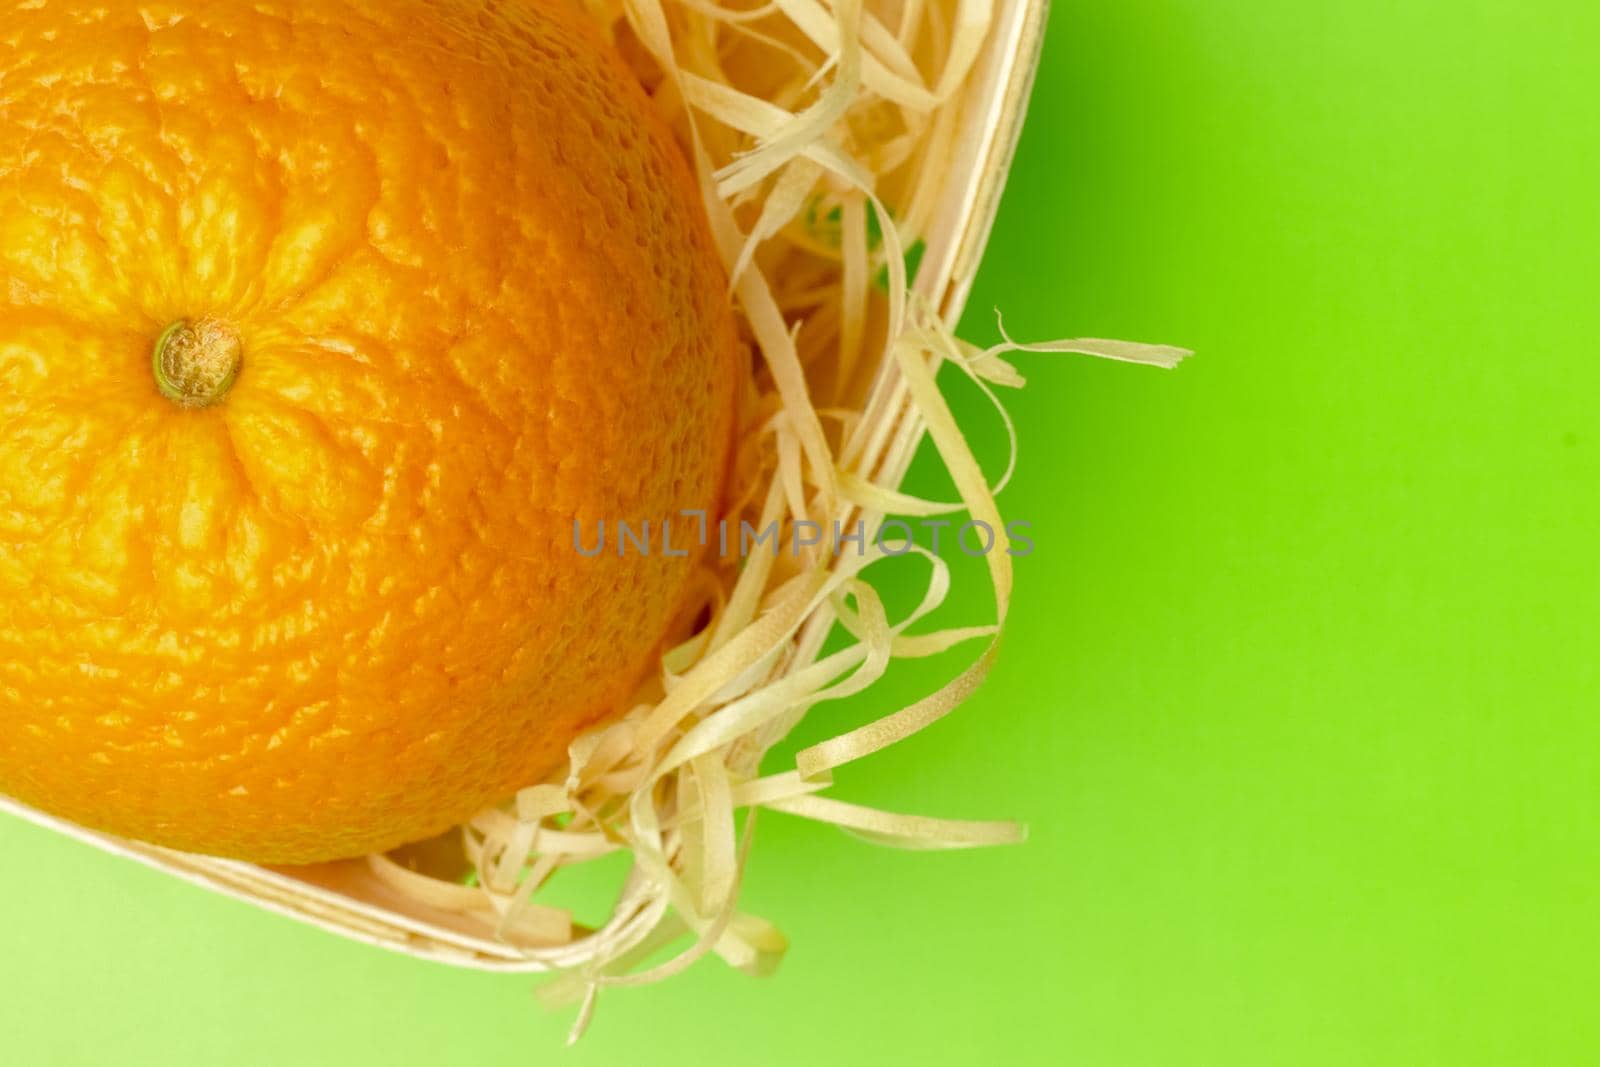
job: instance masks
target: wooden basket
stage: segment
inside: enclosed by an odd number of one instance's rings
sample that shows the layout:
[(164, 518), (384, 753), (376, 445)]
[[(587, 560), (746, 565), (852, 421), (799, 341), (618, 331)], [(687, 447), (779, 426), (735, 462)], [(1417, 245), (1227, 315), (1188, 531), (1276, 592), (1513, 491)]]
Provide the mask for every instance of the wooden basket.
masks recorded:
[[(0, 810), (178, 878), (349, 938), (422, 959), (491, 971), (536, 972), (546, 968), (497, 935), (490, 921), (423, 906), (383, 881), (364, 860), (353, 860), (310, 868), (277, 869), (171, 851), (96, 833), (43, 814), (0, 796)], [(1021, 129), (1042, 43), (1048, 0), (997, 0), (995, 15), (981, 58), (952, 106), (961, 109), (960, 134), (951, 166), (940, 175), (935, 226), (929, 232), (914, 291), (952, 325), (961, 313), (989, 236)], [(898, 486), (925, 430), (896, 368), (886, 360), (864, 402), (863, 415), (875, 432), (860, 469), (879, 485)], [(820, 612), (800, 632), (791, 668), (812, 662), (833, 622), (832, 615)]]

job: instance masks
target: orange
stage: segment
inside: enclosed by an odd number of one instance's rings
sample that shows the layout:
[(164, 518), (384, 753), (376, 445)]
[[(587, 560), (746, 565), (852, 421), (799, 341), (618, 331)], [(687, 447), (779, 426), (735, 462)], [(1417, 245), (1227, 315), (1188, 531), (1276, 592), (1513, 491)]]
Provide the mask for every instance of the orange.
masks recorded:
[(362, 854), (438, 833), (559, 767), (575, 734), (615, 711), (652, 660), (689, 585), (693, 558), (574, 551), (574, 521), (591, 547), (599, 522), (654, 521), (717, 504), (731, 449), (739, 344), (722, 274), (687, 164), (620, 60), (567, 0), (153, 0), (143, 3), (8, 3), (0, 18), (0, 793), (85, 825), (172, 847), (264, 862), (301, 863)]

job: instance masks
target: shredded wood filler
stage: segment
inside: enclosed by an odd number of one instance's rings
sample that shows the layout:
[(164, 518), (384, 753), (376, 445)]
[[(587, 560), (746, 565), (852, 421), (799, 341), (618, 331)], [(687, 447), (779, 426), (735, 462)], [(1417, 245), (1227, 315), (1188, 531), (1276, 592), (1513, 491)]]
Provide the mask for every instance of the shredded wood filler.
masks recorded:
[[(952, 849), (1020, 842), (1024, 830), (1013, 822), (944, 820), (872, 810), (827, 795), (834, 769), (869, 756), (935, 723), (976, 690), (990, 669), (1012, 594), (1012, 557), (994, 497), (1015, 468), (1015, 430), (1005, 477), (989, 484), (935, 381), (945, 365), (969, 377), (1006, 416), (993, 389), (1024, 384), (1005, 354), (1015, 351), (1075, 353), (1171, 368), (1188, 353), (1172, 348), (1093, 340), (977, 348), (954, 337), (947, 322), (913, 293), (911, 258), (929, 224), (960, 122), (959, 96), (993, 23), (993, 0), (780, 0), (762, 5), (689, 0), (588, 0), (597, 22), (631, 61), (690, 153), (756, 359), (728, 522), (781, 527), (787, 545), (799, 524), (867, 526), (862, 551), (761, 552), (706, 561), (671, 648), (627, 715), (573, 743), (565, 772), (459, 828), (472, 875), (462, 883), (427, 876), (388, 856), (369, 861), (392, 887), (431, 907), (492, 917), (500, 936), (554, 974), (540, 989), (548, 1005), (579, 1004), (574, 1041), (588, 1025), (600, 990), (664, 980), (711, 953), (751, 975), (770, 971), (787, 945), (773, 924), (739, 911), (740, 884), (760, 808), (832, 824), (874, 843), (906, 849)], [(931, 694), (872, 723), (802, 751), (793, 767), (763, 768), (763, 758), (815, 705), (861, 693), (895, 660), (932, 656), (967, 643), (978, 649), (968, 668)], [(916, 545), (877, 538), (884, 515), (930, 516), (963, 512), (988, 525), (998, 541), (985, 556), (998, 614), (993, 624), (912, 634), (946, 599), (951, 579), (944, 561)], [(632, 858), (608, 920), (592, 929), (539, 897), (563, 869), (620, 851)], [(915, 441), (893, 416), (909, 401), (960, 494), (955, 503), (918, 500), (891, 484)], [(923, 557), (929, 578), (919, 607), (892, 620), (871, 581), (871, 564), (907, 552)], [(849, 640), (818, 659), (803, 639), (838, 625)]]

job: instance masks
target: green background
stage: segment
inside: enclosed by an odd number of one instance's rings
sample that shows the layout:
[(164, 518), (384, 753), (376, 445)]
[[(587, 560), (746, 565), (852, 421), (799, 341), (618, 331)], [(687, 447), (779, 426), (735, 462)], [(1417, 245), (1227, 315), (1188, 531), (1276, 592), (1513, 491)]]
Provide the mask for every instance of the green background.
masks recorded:
[[(0, 826), (0, 1061), (17, 1064), (582, 1064), (1576, 1064), (1600, 1061), (1596, 688), (1600, 336), (1600, 6), (1583, 2), (1452, 0), (1073, 0), (1057, 4), (1029, 127), (966, 331), (990, 339), (995, 305), (1018, 336), (1102, 335), (1187, 343), (1202, 354), (1178, 373), (1024, 356), (1032, 386), (1014, 401), (1025, 458), (1005, 511), (1034, 523), (1039, 552), (1021, 564), (1014, 625), (994, 681), (958, 716), (841, 781), (843, 795), (936, 815), (1023, 817), (1034, 827), (1026, 847), (988, 853), (892, 854), (781, 816), (766, 817), (748, 891), (752, 909), (780, 920), (795, 946), (778, 978), (757, 983), (712, 962), (673, 984), (604, 1000), (593, 1035), (572, 1055), (558, 1051), (567, 1019), (540, 1014), (526, 979), (454, 973), (340, 941), (8, 822)], [(909, 696), (930, 679), (897, 677), (890, 690)]]

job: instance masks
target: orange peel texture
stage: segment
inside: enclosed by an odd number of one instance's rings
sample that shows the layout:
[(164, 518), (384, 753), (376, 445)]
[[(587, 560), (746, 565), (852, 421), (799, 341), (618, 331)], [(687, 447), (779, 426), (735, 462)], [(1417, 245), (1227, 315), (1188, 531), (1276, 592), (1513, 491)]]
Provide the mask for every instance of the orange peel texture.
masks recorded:
[(654, 520), (717, 505), (730, 457), (740, 346), (722, 275), (688, 166), (644, 94), (577, 7), (560, 0), (316, 0), (96, 3), (33, 0), (0, 6), (0, 736), (0, 792), (81, 824), (170, 847), (271, 863), (306, 863), (376, 851), (441, 832), (562, 765), (573, 736), (617, 710), (653, 659), (690, 581), (693, 558), (576, 553), (572, 523)]

